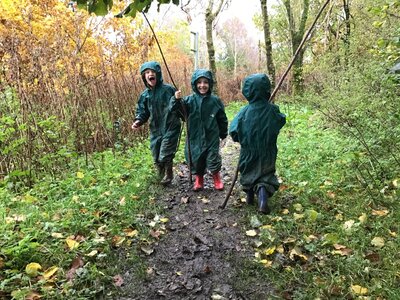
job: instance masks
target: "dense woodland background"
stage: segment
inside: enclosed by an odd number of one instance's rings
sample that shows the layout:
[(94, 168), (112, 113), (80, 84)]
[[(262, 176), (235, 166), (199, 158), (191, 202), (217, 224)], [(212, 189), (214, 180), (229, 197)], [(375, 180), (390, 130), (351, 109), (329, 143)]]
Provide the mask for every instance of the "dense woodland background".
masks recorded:
[[(151, 158), (147, 155), (147, 128), (135, 133), (130, 129), (138, 96), (144, 88), (139, 72), (140, 65), (149, 59), (161, 62), (165, 81), (171, 82), (151, 30), (141, 14), (131, 17), (134, 11), (154, 2), (150, 21), (156, 33), (175, 83), (186, 94), (191, 93), (190, 78), (195, 64), (190, 42), (190, 22), (202, 20), (203, 30), (200, 34), (199, 65), (213, 70), (217, 79), (216, 91), (232, 115), (244, 103), (240, 88), (241, 80), (251, 73), (266, 72), (276, 84), (284, 72), (301, 40), (326, 0), (284, 0), (272, 3), (260, 0), (260, 10), (253, 18), (263, 39), (256, 41), (237, 17), (220, 19), (231, 1), (216, 0), (192, 1), (134, 1), (128, 13), (125, 2), (103, 0), (89, 3), (89, 14), (85, 1), (31, 0), (1, 0), (0, 5), (0, 199), (0, 214), (3, 218), (0, 258), (0, 298), (35, 299), (32, 286), (54, 300), (46, 285), (55, 283), (67, 296), (94, 295), (110, 285), (111, 264), (103, 261), (123, 240), (115, 237), (133, 238), (144, 227), (130, 228), (132, 212), (148, 209), (148, 198), (129, 204), (123, 212), (119, 210), (130, 199), (136, 201), (151, 182)], [(357, 282), (369, 287), (376, 299), (397, 299), (399, 283), (398, 264), (398, 225), (397, 210), (400, 169), (400, 66), (400, 0), (331, 0), (322, 14), (288, 76), (275, 99), (287, 116), (278, 168), (287, 182), (283, 186), (283, 198), (298, 200), (294, 215), (281, 215), (286, 219), (279, 232), (289, 239), (295, 236), (299, 245), (317, 258), (330, 257), (321, 268), (315, 264), (295, 266), (287, 272), (275, 271), (276, 285), (291, 281), (305, 300), (313, 285), (315, 296), (358, 298), (368, 293)], [(85, 251), (98, 259), (73, 284), (67, 269), (74, 273), (84, 262), (74, 251)], [(330, 246), (340, 239), (355, 251), (347, 261), (331, 257)], [(156, 5), (164, 2), (159, 9), (170, 5), (183, 17), (161, 20), (163, 15), (156, 12)], [(41, 283), (37, 276), (38, 265), (26, 266), (29, 262), (47, 259), (46, 283)], [(303, 206), (309, 208), (305, 224), (296, 223)], [(58, 267), (64, 270), (58, 282), (52, 279)], [(85, 249), (77, 248), (82, 238), (86, 234)], [(337, 249), (347, 260), (348, 248)], [(351, 293), (344, 286), (350, 282), (355, 287)], [(351, 235), (348, 230), (356, 227), (359, 231)], [(103, 256), (89, 252), (100, 249)], [(107, 233), (99, 223), (111, 228)], [(308, 240), (311, 234), (322, 238)], [(113, 240), (104, 247), (105, 239)], [(367, 265), (367, 259), (376, 265)], [(120, 13), (126, 17), (115, 18)]]
[[(0, 14), (1, 122), (1, 149), (0, 172), (3, 177), (22, 179), (32, 182), (43, 172), (57, 174), (77, 153), (87, 154), (114, 146), (117, 135), (126, 145), (135, 138), (129, 128), (134, 112), (136, 99), (143, 87), (138, 71), (140, 64), (148, 60), (162, 61), (150, 29), (139, 13), (136, 18), (96, 17), (78, 9), (75, 4), (62, 1), (19, 1), (2, 1)], [(399, 110), (396, 99), (398, 95), (398, 75), (389, 72), (399, 59), (399, 1), (355, 1), (330, 1), (304, 49), (296, 61), (291, 74), (280, 92), (293, 95), (292, 101), (312, 105), (323, 112), (331, 126), (339, 126), (345, 135), (355, 135), (363, 151), (356, 166), (364, 180), (373, 184), (392, 179), (391, 168), (399, 166)], [(205, 35), (200, 35), (200, 66), (207, 67), (206, 62), (217, 73), (218, 93), (225, 103), (241, 99), (240, 82), (245, 75), (256, 72), (267, 72), (275, 81), (279, 78), (324, 1), (284, 1), (267, 9), (266, 1), (260, 1), (260, 13), (253, 18), (266, 38), (263, 42), (252, 40), (239, 18), (234, 18), (216, 26), (212, 23), (230, 2), (222, 1), (182, 2), (180, 6), (187, 14), (187, 20), (170, 21), (165, 27), (159, 27), (156, 17), (153, 25), (176, 83), (183, 91), (190, 92), (190, 78), (193, 67), (193, 56), (190, 50), (189, 20), (192, 11), (197, 18), (204, 18)], [(124, 3), (116, 2), (112, 11), (122, 11)], [(164, 78), (169, 81), (167, 73), (164, 69)], [(216, 55), (214, 43), (218, 45)]]

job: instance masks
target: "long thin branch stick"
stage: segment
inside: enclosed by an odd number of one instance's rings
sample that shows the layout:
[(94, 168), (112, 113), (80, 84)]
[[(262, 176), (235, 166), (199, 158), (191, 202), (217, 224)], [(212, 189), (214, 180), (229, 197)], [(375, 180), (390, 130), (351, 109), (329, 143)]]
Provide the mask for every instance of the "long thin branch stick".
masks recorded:
[[(186, 108), (184, 103), (181, 104), (181, 105), (186, 125), (186, 140), (188, 152), (189, 164), (189, 180), (191, 184), (192, 182), (192, 174), (191, 169), (192, 165), (191, 152), (190, 142), (189, 135), (189, 131), (188, 116)], [(171, 81), (176, 90), (178, 90), (178, 89), (174, 81), (163, 53), (162, 49), (159, 42), (154, 30), (149, 21), (145, 13), (143, 11), (142, 13), (148, 25), (151, 30), (154, 37), (159, 50)]]
[[(282, 84), (297, 57), (309, 35), (323, 11), (330, 1), (331, 0), (327, 0), (323, 6), (321, 8), (312, 24), (304, 36), (293, 57), (286, 70), (280, 79), (278, 83), (274, 89), (268, 101), (273, 103), (273, 100), (278, 90)], [(235, 184), (238, 177), (239, 169), (239, 162), (238, 162), (232, 182), (231, 188), (229, 190), (222, 205), (220, 206), (221, 210), (225, 208), (232, 192)]]

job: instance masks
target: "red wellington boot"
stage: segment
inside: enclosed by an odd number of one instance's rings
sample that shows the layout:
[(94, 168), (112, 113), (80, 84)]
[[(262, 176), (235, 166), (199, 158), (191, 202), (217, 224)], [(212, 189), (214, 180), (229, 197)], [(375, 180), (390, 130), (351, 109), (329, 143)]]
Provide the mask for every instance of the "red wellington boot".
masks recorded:
[(216, 173), (212, 175), (214, 182), (214, 188), (217, 190), (222, 190), (224, 189), (224, 185), (223, 183), (219, 172)]
[(203, 175), (195, 175), (195, 181), (193, 189), (194, 191), (198, 191), (203, 189), (204, 187), (204, 179)]

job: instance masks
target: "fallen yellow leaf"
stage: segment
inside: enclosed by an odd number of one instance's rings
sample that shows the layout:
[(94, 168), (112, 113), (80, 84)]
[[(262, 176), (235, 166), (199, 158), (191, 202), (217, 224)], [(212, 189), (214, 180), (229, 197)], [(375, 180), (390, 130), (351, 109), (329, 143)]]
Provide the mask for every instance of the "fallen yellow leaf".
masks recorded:
[(51, 234), (52, 237), (57, 238), (63, 238), (63, 235), (60, 233), (55, 232)]
[(167, 218), (162, 218), (161, 217), (160, 222), (165, 223), (166, 223), (170, 220)]
[(38, 275), (38, 271), (42, 269), (42, 267), (39, 263), (33, 262), (27, 265), (25, 269), (26, 274), (30, 276), (30, 277), (34, 277)]
[(252, 237), (256, 236), (257, 234), (258, 233), (254, 230), (248, 230), (247, 232), (246, 230), (246, 235)]
[(368, 289), (359, 285), (352, 285), (351, 288), (352, 292), (357, 295), (364, 295), (368, 293)]
[(273, 262), (274, 261), (264, 259), (259, 261), (266, 267), (271, 267)]
[(275, 252), (276, 248), (275, 246), (268, 248), (263, 251), (264, 254), (268, 256), (269, 255), (273, 254)]
[(358, 219), (359, 219), (360, 223), (365, 223), (367, 220), (367, 216), (364, 212)]
[(84, 178), (84, 173), (80, 172), (77, 172), (76, 175), (76, 177), (80, 179)]
[(67, 244), (69, 249), (71, 250), (75, 249), (79, 246), (79, 242), (76, 241), (70, 238), (67, 238), (66, 241)]
[(135, 230), (131, 228), (128, 228), (123, 230), (126, 236), (128, 237), (132, 237), (137, 236), (138, 232), (139, 231), (135, 229)]
[(385, 244), (384, 239), (380, 237), (376, 237), (372, 239), (371, 244), (374, 246), (378, 248), (382, 248)]
[(57, 266), (53, 266), (51, 267), (44, 272), (43, 277), (47, 280), (51, 278), (58, 270), (59, 268)]
[(294, 213), (293, 216), (294, 220), (298, 220), (303, 218), (304, 216), (304, 214), (300, 214)]
[(91, 257), (95, 256), (96, 254), (97, 256), (98, 251), (96, 250), (92, 250), (90, 253), (86, 254), (86, 256)]
[(350, 220), (346, 221), (343, 225), (344, 230), (348, 231), (351, 230), (351, 229), (353, 226), (355, 222), (354, 220)]

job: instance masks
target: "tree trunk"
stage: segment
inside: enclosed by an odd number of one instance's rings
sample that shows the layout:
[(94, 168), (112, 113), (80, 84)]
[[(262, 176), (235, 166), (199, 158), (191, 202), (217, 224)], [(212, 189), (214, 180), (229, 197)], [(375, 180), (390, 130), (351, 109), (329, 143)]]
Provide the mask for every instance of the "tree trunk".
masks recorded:
[(271, 81), (273, 87), (274, 86), (275, 80), (275, 67), (273, 62), (272, 53), (272, 45), (270, 31), (269, 19), (268, 15), (267, 0), (261, 0), (262, 15), (263, 21), (263, 26), (265, 45), (266, 54), (267, 68)]
[(345, 49), (345, 64), (347, 67), (348, 62), (348, 58), (350, 47), (350, 35), (351, 31), (350, 22), (350, 12), (349, 1), (343, 0), (343, 7), (345, 15), (345, 29), (346, 27), (345, 33), (343, 38)]
[[(303, 9), (302, 14), (300, 19), (299, 28), (296, 30), (295, 22), (292, 9), (290, 0), (285, 0), (284, 3), (286, 9), (288, 20), (290, 36), (291, 40), (292, 54), (294, 55), (297, 49), (300, 44), (305, 33), (305, 27), (308, 16), (309, 10), (310, 0), (303, 0)], [(303, 74), (303, 60), (304, 54), (306, 47), (304, 47), (299, 53), (293, 65), (293, 89), (295, 93), (302, 94), (304, 89)]]
[(209, 67), (214, 77), (214, 94), (218, 94), (217, 72), (215, 60), (215, 52), (213, 40), (213, 23), (216, 18), (220, 12), (226, 0), (219, 0), (219, 2), (216, 10), (213, 12), (214, 0), (209, 0), (208, 5), (206, 9), (205, 19), (206, 25), (206, 29), (207, 49), (208, 53)]

